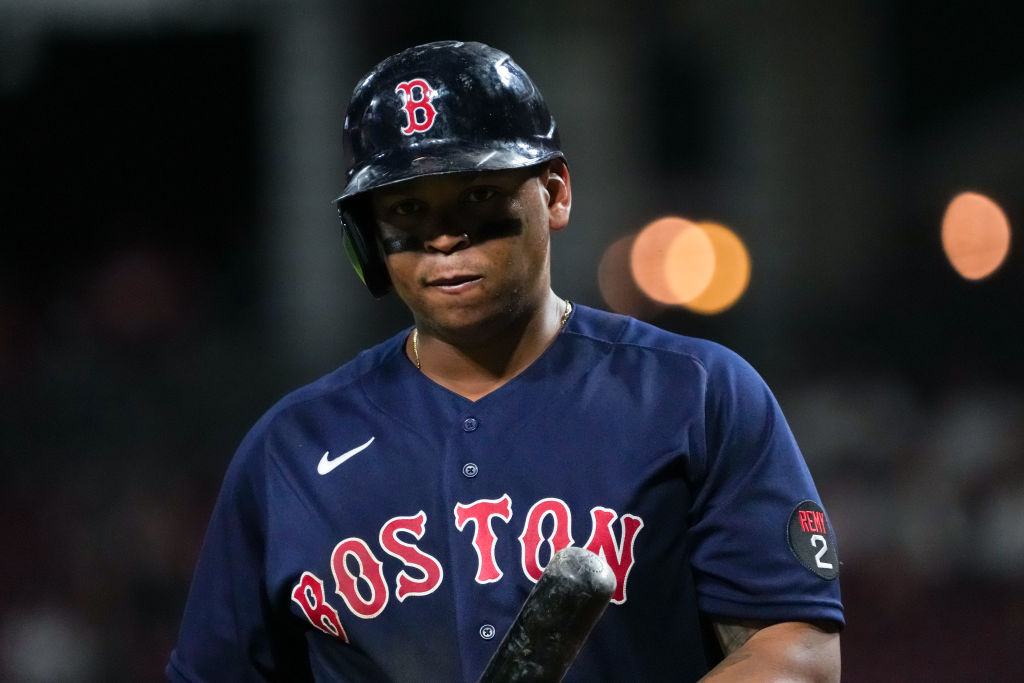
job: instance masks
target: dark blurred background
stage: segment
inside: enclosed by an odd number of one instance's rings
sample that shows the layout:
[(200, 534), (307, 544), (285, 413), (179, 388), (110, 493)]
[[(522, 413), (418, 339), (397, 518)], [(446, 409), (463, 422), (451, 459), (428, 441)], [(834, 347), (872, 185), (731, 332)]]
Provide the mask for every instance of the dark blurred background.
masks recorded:
[[(396, 298), (373, 302), (344, 260), (331, 201), (343, 185), (340, 133), (346, 100), (358, 77), (383, 57), (413, 43), (450, 38), (482, 40), (510, 52), (541, 86), (562, 128), (575, 190), (573, 223), (554, 245), (555, 290), (581, 303), (603, 308), (596, 269), (607, 245), (667, 212), (724, 222), (745, 240), (754, 266), (748, 291), (734, 307), (714, 317), (666, 308), (649, 319), (666, 329), (719, 340), (749, 358), (774, 388), (805, 452), (838, 533), (849, 624), (844, 637), (844, 681), (1023, 680), (1024, 664), (1016, 646), (1024, 626), (1024, 360), (1021, 348), (1024, 257), (1015, 241), (1024, 222), (1024, 70), (1019, 3), (972, 1), (640, 2), (630, 9), (606, 0), (518, 3), (285, 0), (0, 0), (0, 387), (0, 535), (0, 681), (157, 681), (173, 641), (203, 529), (227, 462), (246, 430), (280, 395), (329, 371), (410, 322)], [(957, 275), (943, 255), (938, 229), (948, 201), (963, 189), (983, 192), (1001, 205), (1015, 232), (1007, 261), (989, 278), (970, 282)]]

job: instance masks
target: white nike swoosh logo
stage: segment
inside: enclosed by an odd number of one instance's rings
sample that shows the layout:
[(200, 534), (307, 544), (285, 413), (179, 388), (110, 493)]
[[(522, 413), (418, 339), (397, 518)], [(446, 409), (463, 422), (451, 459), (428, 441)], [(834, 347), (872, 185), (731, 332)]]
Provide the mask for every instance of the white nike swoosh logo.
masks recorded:
[(331, 472), (337, 467), (355, 455), (361, 452), (370, 446), (376, 437), (371, 437), (367, 442), (346, 452), (332, 460), (328, 457), (330, 452), (326, 451), (323, 455), (316, 469), (320, 475), (325, 475)]

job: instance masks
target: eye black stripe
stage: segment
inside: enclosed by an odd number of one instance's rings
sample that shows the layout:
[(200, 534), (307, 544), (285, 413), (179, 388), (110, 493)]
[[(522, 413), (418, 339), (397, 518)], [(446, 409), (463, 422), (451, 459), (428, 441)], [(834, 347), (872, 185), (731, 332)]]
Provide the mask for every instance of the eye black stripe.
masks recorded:
[(483, 242), (488, 240), (514, 236), (522, 233), (523, 229), (521, 220), (517, 218), (507, 218), (483, 223), (477, 228), (476, 235), (476, 242)]
[(423, 242), (412, 236), (400, 236), (396, 237), (383, 238), (381, 242), (384, 253), (388, 255), (411, 251), (423, 250)]
[[(482, 243), (490, 240), (515, 236), (522, 233), (523, 227), (521, 220), (517, 218), (509, 218), (481, 223), (469, 237), (474, 244)], [(392, 255), (404, 252), (420, 251), (424, 249), (424, 241), (412, 235), (404, 235), (381, 238), (382, 249), (386, 255)]]

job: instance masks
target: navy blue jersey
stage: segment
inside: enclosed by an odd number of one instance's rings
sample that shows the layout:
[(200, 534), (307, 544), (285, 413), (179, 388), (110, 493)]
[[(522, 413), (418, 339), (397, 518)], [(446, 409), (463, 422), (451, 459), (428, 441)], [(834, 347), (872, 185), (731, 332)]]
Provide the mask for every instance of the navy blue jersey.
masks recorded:
[(603, 556), (617, 577), (617, 591), (565, 681), (694, 680), (709, 669), (700, 615), (766, 620), (843, 620), (834, 536), (798, 447), (769, 388), (738, 355), (712, 342), (675, 335), (632, 319), (577, 306), (563, 331), (534, 363), (514, 379), (475, 403), (445, 389), (418, 371), (404, 353), (405, 330), (318, 381), (284, 398), (254, 426), (230, 464), (201, 552), (177, 645), (166, 672), (174, 681), (476, 681), (552, 553), (570, 544), (586, 547)]

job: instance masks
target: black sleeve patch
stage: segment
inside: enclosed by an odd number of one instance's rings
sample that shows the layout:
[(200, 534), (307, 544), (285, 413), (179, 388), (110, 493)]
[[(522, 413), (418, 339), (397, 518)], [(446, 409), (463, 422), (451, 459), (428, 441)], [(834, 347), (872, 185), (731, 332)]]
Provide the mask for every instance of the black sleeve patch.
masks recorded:
[(812, 572), (823, 579), (830, 580), (837, 578), (839, 573), (839, 564), (835, 539), (823, 509), (815, 501), (807, 500), (800, 503), (793, 512), (789, 520), (787, 531), (787, 538), (790, 549), (803, 565)]

